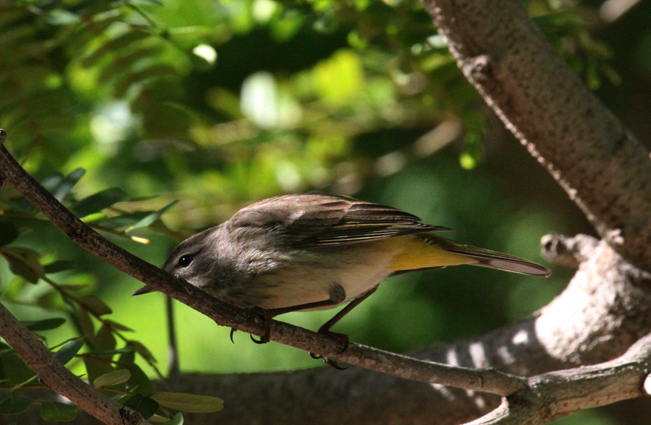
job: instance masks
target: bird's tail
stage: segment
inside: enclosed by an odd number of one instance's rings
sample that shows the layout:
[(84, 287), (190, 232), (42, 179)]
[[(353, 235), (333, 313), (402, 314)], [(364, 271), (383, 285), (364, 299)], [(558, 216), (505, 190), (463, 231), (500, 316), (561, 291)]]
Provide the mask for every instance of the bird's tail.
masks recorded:
[(551, 274), (550, 270), (543, 266), (521, 258), (506, 254), (473, 246), (460, 244), (432, 233), (424, 233), (403, 237), (406, 248), (394, 258), (392, 265), (395, 274), (416, 270), (438, 268), (453, 265), (469, 264), (528, 275), (547, 276)]

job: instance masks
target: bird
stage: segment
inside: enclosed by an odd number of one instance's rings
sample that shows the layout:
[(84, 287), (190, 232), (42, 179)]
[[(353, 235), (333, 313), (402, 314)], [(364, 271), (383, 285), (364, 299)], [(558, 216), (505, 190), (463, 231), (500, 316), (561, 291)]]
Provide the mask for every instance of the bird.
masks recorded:
[[(399, 209), (340, 195), (308, 193), (277, 196), (254, 203), (239, 210), (227, 221), (189, 237), (175, 248), (164, 263), (163, 269), (222, 300), (244, 309), (251, 309), (263, 315), (268, 323), (272, 317), (289, 312), (328, 309), (348, 304), (318, 330), (322, 333), (330, 333), (330, 328), (377, 289), (386, 278), (409, 272), (437, 269), (457, 265), (472, 265), (536, 276), (550, 276), (550, 270), (539, 264), (507, 254), (459, 243), (440, 236), (435, 233), (452, 230), (446, 227), (424, 224), (419, 217)], [(153, 291), (148, 285), (133, 293), (139, 295)], [(269, 338), (269, 324), (266, 331), (260, 342), (267, 342)]]

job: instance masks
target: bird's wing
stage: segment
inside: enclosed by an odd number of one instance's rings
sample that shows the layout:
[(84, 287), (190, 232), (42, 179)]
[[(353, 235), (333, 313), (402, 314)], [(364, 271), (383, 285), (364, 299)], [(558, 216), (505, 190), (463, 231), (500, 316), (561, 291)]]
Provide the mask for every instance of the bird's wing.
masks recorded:
[(410, 234), (450, 230), (444, 227), (423, 224), (418, 217), (395, 208), (357, 200), (349, 197), (315, 194), (306, 194), (302, 195), (286, 195), (264, 200), (244, 208), (232, 217), (230, 225), (236, 227), (266, 228), (276, 231), (278, 235), (295, 247), (306, 248), (346, 245)]

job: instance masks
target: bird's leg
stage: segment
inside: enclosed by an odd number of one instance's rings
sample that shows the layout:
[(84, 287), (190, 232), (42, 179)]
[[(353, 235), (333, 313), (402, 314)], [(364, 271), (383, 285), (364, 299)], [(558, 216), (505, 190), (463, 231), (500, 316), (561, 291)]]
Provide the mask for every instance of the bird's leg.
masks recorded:
[[(339, 321), (354, 308), (367, 298), (373, 293), (377, 290), (377, 286), (364, 293), (360, 296), (356, 298), (323, 325), (319, 328), (318, 332), (326, 334), (334, 334), (330, 329), (333, 326)], [(343, 335), (341, 334), (336, 334), (334, 335)], [(342, 352), (346, 350), (344, 349)]]
[[(345, 334), (331, 332), (330, 329), (333, 326), (354, 308), (367, 298), (377, 290), (377, 286), (351, 301), (351, 302), (323, 325), (319, 328), (318, 333), (326, 334), (340, 339), (344, 345), (343, 349), (338, 354), (345, 352), (348, 347), (349, 340), (347, 335)], [(310, 353), (310, 356), (315, 359), (321, 359), (329, 365), (337, 369), (342, 370), (346, 369), (339, 366), (335, 360), (312, 353)]]
[(263, 344), (270, 341), (270, 337), (271, 319), (275, 316), (291, 312), (313, 309), (323, 307), (332, 307), (341, 303), (346, 297), (345, 290), (341, 285), (335, 284), (330, 289), (330, 299), (314, 302), (301, 304), (293, 306), (271, 309), (264, 309), (257, 307), (252, 308), (251, 310), (262, 317), (264, 321), (264, 333), (259, 340), (256, 340), (251, 336), (254, 343)]

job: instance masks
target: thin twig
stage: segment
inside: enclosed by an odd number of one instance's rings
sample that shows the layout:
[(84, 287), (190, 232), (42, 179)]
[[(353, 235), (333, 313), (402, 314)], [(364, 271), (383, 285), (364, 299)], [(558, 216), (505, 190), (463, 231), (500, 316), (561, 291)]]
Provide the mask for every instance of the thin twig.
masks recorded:
[(170, 378), (177, 377), (180, 371), (179, 366), (178, 349), (175, 328), (174, 305), (174, 299), (166, 294), (167, 330), (168, 328), (168, 355), (169, 359), (168, 376)]

